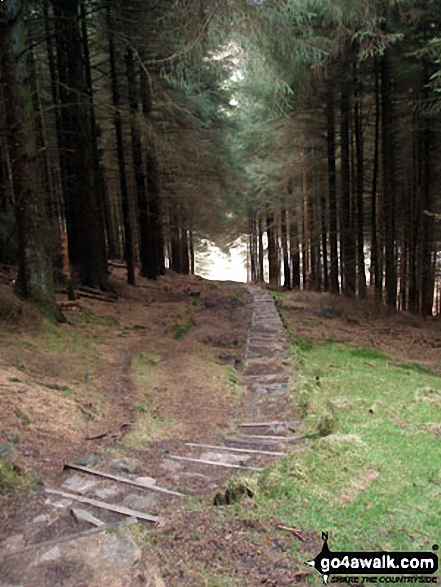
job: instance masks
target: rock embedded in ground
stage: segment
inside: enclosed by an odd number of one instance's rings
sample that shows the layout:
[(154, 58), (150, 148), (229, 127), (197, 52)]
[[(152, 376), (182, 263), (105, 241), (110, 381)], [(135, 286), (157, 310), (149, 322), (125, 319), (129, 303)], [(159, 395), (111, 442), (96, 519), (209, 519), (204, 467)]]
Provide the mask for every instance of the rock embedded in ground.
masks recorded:
[(104, 531), (93, 535), (61, 543), (55, 546), (31, 550), (20, 555), (20, 565), (16, 556), (11, 556), (0, 562), (0, 587), (71, 587), (76, 586), (99, 587), (165, 587), (158, 570), (151, 561), (152, 556), (145, 548), (141, 548), (135, 540), (129, 527), (124, 527), (110, 533)]
[(121, 493), (121, 489), (117, 486), (113, 485), (114, 486), (107, 486), (101, 487), (95, 491), (95, 496), (96, 496), (101, 499), (104, 500), (115, 498)]
[(85, 510), (81, 508), (72, 508), (71, 512), (77, 520), (86, 522), (96, 527), (100, 527), (105, 525), (105, 523), (92, 514)]
[(97, 481), (87, 480), (75, 474), (71, 476), (62, 484), (62, 488), (82, 495), (90, 491), (97, 486)]
[(144, 512), (148, 512), (154, 510), (157, 505), (158, 501), (156, 496), (152, 494), (148, 494), (144, 496), (139, 495), (135, 494), (130, 494), (124, 498), (123, 503), (126, 507), (139, 511)]
[(14, 463), (16, 459), (16, 452), (14, 444), (11, 442), (6, 442), (0, 445), (0, 459), (1, 459), (10, 463)]
[(93, 453), (92, 453), (82, 457), (74, 462), (75, 465), (86, 467), (93, 467), (97, 465), (99, 461), (99, 458)]
[(51, 496), (45, 500), (45, 505), (50, 505), (57, 509), (64, 509), (70, 507), (72, 504), (72, 500), (64, 498), (60, 499), (53, 496)]
[(112, 460), (109, 464), (109, 468), (116, 472), (134, 474), (140, 473), (141, 471), (140, 467), (134, 460), (130, 459), (126, 459), (118, 459)]
[(61, 555), (60, 547), (56, 546), (49, 550), (44, 553), (41, 557), (34, 562), (34, 566), (36, 566), (44, 563), (60, 561)]

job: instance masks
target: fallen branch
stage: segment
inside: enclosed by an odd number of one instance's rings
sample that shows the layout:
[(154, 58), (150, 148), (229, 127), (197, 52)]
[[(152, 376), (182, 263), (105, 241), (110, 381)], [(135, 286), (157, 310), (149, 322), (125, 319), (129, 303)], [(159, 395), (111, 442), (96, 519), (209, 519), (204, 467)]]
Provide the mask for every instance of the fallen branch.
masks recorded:
[(101, 433), (96, 434), (89, 436), (88, 436), (85, 438), (87, 441), (98, 440), (103, 438), (107, 436), (108, 434), (108, 432), (103, 432)]
[(76, 308), (80, 306), (79, 301), (73, 300), (64, 300), (60, 301), (57, 301), (57, 306), (61, 308)]
[(108, 261), (108, 266), (114, 267), (117, 268), (125, 269), (127, 268), (127, 264), (125, 262), (121, 261), (122, 262), (111, 260)]
[(93, 299), (99, 301), (111, 303), (115, 303), (117, 302), (117, 298), (110, 297), (96, 293), (92, 293), (80, 291), (78, 292), (77, 292), (80, 297), (89, 299)]
[(288, 532), (292, 534), (296, 537), (303, 542), (306, 542), (305, 538), (301, 535), (300, 531), (296, 530), (297, 529), (287, 527), (282, 525), (277, 525), (277, 528), (284, 531)]

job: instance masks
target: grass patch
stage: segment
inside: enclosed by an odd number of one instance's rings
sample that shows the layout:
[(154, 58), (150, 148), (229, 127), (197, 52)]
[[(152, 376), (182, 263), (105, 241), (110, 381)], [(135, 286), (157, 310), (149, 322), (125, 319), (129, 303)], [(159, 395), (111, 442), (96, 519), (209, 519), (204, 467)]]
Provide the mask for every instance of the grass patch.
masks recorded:
[(433, 509), (441, 500), (441, 444), (439, 439), (441, 416), (441, 378), (424, 370), (403, 368), (393, 364), (375, 350), (356, 348), (333, 342), (313, 343), (296, 339), (294, 351), (301, 355), (295, 401), (303, 407), (307, 434), (313, 440), (261, 475), (256, 495), (261, 516), (278, 518), (286, 524), (319, 534), (325, 530), (330, 532), (333, 550), (424, 550), (439, 540), (441, 521)]
[(118, 321), (114, 316), (101, 316), (96, 314), (90, 310), (84, 307), (82, 307), (80, 312), (73, 314), (68, 318), (71, 324), (76, 326), (89, 325), (97, 326), (98, 325), (104, 327), (108, 329), (113, 329), (121, 327)]
[(234, 367), (230, 365), (225, 366), (226, 376), (226, 382), (229, 393), (235, 396), (240, 397), (243, 395), (244, 391), (243, 385), (240, 376)]
[(289, 294), (285, 292), (283, 292), (272, 290), (268, 290), (268, 293), (274, 297), (276, 298), (283, 299), (281, 300), (289, 298)]
[(29, 425), (31, 422), (30, 418), (24, 413), (20, 410), (18, 409), (14, 411), (15, 415), (20, 421), (26, 425)]
[(173, 316), (173, 323), (172, 327), (173, 333), (173, 339), (180, 340), (190, 329), (196, 325), (194, 318), (187, 311), (187, 316), (183, 316), (176, 312)]
[(145, 444), (153, 439), (158, 439), (163, 437), (169, 423), (151, 408), (149, 400), (149, 394), (155, 383), (154, 369), (159, 361), (157, 356), (142, 352), (137, 354), (132, 358), (131, 367), (132, 377), (139, 391), (139, 401), (132, 406), (133, 411), (136, 416), (136, 420), (132, 427), (131, 431), (124, 437), (123, 444), (128, 448), (136, 450), (141, 450)]
[(131, 431), (124, 436), (123, 443), (125, 447), (135, 450), (142, 450), (147, 442), (154, 440), (158, 440), (164, 437), (171, 426), (166, 420), (157, 413), (151, 410), (147, 398), (145, 398), (143, 403), (135, 404), (132, 409), (137, 416), (136, 421), (133, 425)]
[(36, 487), (38, 483), (37, 477), (33, 474), (29, 472), (24, 472), (14, 464), (10, 462), (0, 458), (0, 496), (8, 496), (21, 494)]
[(242, 297), (241, 293), (234, 293), (229, 296), (230, 301), (236, 304), (242, 304)]
[(140, 352), (133, 357), (131, 363), (131, 368), (132, 376), (135, 382), (144, 392), (148, 391), (153, 384), (153, 371), (155, 366), (157, 365), (158, 359), (156, 355), (150, 355), (143, 352)]

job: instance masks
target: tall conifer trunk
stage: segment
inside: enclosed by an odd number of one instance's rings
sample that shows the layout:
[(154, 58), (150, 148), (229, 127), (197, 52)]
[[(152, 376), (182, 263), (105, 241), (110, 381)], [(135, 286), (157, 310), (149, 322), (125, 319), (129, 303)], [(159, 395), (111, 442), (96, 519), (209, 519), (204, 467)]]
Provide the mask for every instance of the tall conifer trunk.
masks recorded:
[[(147, 215), (149, 231), (148, 236), (148, 246), (150, 252), (148, 256), (148, 265), (143, 273), (146, 277), (155, 278), (160, 275), (164, 274), (165, 268), (164, 247), (164, 236), (162, 210), (161, 191), (159, 167), (153, 140), (145, 149), (145, 170), (147, 181)], [(141, 66), (140, 71), (140, 86), (142, 109), (143, 116), (147, 119), (151, 116), (153, 105), (152, 93), (148, 77), (145, 69)]]
[(387, 49), (381, 59), (381, 90), (382, 112), (382, 159), (383, 201), (385, 256), (385, 285), (387, 306), (391, 309), (396, 309), (397, 301), (397, 275), (395, 247), (396, 243), (396, 184), (395, 139), (393, 113), (389, 50)]
[(48, 229), (44, 198), (38, 186), (37, 149), (37, 140), (35, 124), (35, 115), (26, 57), (28, 35), (24, 13), (24, 6), (21, 0), (9, 0), (4, 19), (0, 24), (0, 39), (1, 59), (4, 87), (3, 91), (6, 104), (6, 114), (9, 137), (9, 152), (12, 168), (15, 197), (15, 210), (18, 227), (19, 245), (19, 272), (16, 287), (17, 292), (35, 304), (51, 319), (59, 319), (61, 316), (55, 302), (52, 267), (47, 243)]
[(291, 275), (289, 259), (288, 241), (287, 232), (287, 214), (286, 209), (287, 208), (283, 207), (281, 213), (281, 238), (283, 259), (284, 277), (284, 286), (287, 290), (291, 288)]
[(328, 200), (329, 212), (329, 224), (330, 258), (329, 288), (332, 293), (339, 293), (339, 274), (338, 251), (338, 225), (337, 202), (336, 169), (335, 121), (334, 102), (334, 89), (332, 83), (329, 83), (326, 102), (327, 132), (328, 181), (328, 190), (329, 196)]
[(363, 298), (366, 297), (366, 280), (364, 250), (364, 159), (363, 130), (362, 123), (363, 119), (362, 100), (362, 84), (358, 74), (356, 64), (353, 65), (354, 77), (354, 124), (355, 140), (356, 162), (356, 201), (357, 241), (357, 257), (358, 279), (358, 295)]
[(94, 157), (94, 130), (90, 114), (91, 109), (84, 64), (85, 57), (81, 35), (78, 0), (53, 0), (54, 13), (57, 18), (56, 36), (58, 69), (62, 115), (63, 150), (64, 164), (63, 191), (66, 207), (66, 218), (68, 231), (70, 260), (77, 272), (81, 282), (85, 285), (100, 287), (103, 291), (109, 289), (105, 245), (96, 192), (98, 182), (95, 176)]
[(345, 295), (350, 296), (355, 295), (356, 286), (355, 255), (355, 245), (353, 231), (353, 227), (351, 203), (351, 184), (350, 161), (350, 94), (349, 83), (345, 69), (343, 67), (341, 87), (341, 119), (340, 130), (341, 152), (341, 214), (342, 224), (340, 228), (341, 236), (341, 249), (343, 260), (343, 291)]
[(264, 282), (264, 259), (263, 236), (263, 225), (262, 214), (258, 214), (258, 268), (259, 266), (258, 275), (258, 281), (262, 283)]
[(378, 222), (378, 215), (379, 207), (377, 206), (378, 192), (379, 164), (380, 123), (381, 114), (380, 105), (380, 94), (378, 64), (376, 57), (374, 63), (375, 101), (375, 118), (374, 151), (371, 204), (371, 273), (373, 278), (375, 291), (375, 301), (380, 303), (382, 294), (382, 278), (380, 268), (378, 231), (382, 224)]
[(109, 0), (106, 6), (106, 15), (108, 31), (108, 44), (111, 84), (112, 98), (114, 109), (114, 125), (115, 129), (120, 190), (124, 229), (124, 254), (127, 265), (127, 280), (129, 284), (136, 285), (135, 270), (135, 262), (133, 240), (133, 225), (132, 221), (127, 181), (122, 119), (121, 115), (120, 94), (117, 72), (114, 35), (112, 27), (113, 25), (111, 17)]

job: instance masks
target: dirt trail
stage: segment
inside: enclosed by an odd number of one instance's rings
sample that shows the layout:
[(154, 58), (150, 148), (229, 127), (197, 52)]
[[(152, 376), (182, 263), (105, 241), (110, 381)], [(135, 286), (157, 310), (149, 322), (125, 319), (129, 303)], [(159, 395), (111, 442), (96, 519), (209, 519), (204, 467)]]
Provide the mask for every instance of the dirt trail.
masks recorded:
[[(136, 543), (124, 527), (114, 530), (118, 525), (133, 518), (149, 517), (163, 526), (172, 523), (176, 512), (185, 512), (185, 501), (188, 494), (223, 500), (229, 479), (238, 472), (252, 472), (263, 468), (290, 450), (295, 439), (292, 406), (289, 398), (290, 366), (286, 358), (287, 336), (271, 296), (257, 287), (246, 287), (252, 302), (252, 317), (245, 343), (241, 371), (245, 388), (244, 401), (234, 404), (233, 412), (221, 403), (225, 400), (220, 396), (210, 398), (203, 395), (204, 381), (200, 382), (201, 393), (193, 387), (185, 411), (194, 411), (187, 423), (179, 421), (175, 432), (167, 438), (143, 444), (142, 450), (122, 450), (100, 454), (99, 459), (79, 460), (77, 470), (66, 470), (60, 479), (49, 475), (52, 492), (39, 494), (31, 503), (24, 504), (15, 524), (11, 524), (9, 535), (2, 541), (0, 553), (0, 587), (85, 584), (89, 587), (118, 584), (118, 573), (111, 578), (111, 552), (119, 549), (125, 562), (121, 564), (120, 573), (127, 565), (132, 567), (124, 585), (161, 585), (158, 573), (152, 563), (141, 554)], [(114, 362), (107, 372), (113, 379), (113, 392), (118, 399), (113, 408), (116, 431), (130, 411), (132, 384), (129, 374), (131, 359), (137, 352), (146, 351), (146, 329), (140, 325), (137, 338), (131, 340), (130, 347), (121, 345), (123, 364)], [(200, 350), (200, 339), (220, 335), (212, 328), (204, 334), (203, 325), (196, 340), (189, 341), (185, 348), (177, 345), (168, 354), (158, 344), (154, 350), (165, 363), (156, 370), (161, 386), (161, 369), (166, 372), (174, 365), (177, 376), (182, 380), (189, 375), (181, 363)], [(165, 388), (153, 398), (159, 410), (166, 394), (175, 402), (176, 398)], [(178, 402), (176, 406), (168, 405), (166, 412), (178, 416), (185, 406)], [(90, 466), (114, 478), (96, 477), (82, 468)], [(125, 508), (126, 516), (101, 508), (109, 505)], [(85, 550), (94, 552), (102, 564), (92, 564)], [(98, 427), (90, 437), (96, 436), (104, 445)], [(197, 413), (204, 413), (198, 430)], [(150, 532), (155, 528), (151, 523), (144, 521)], [(186, 584), (174, 582), (170, 576), (167, 584)], [(158, 322), (162, 322), (162, 314), (158, 313)]]

